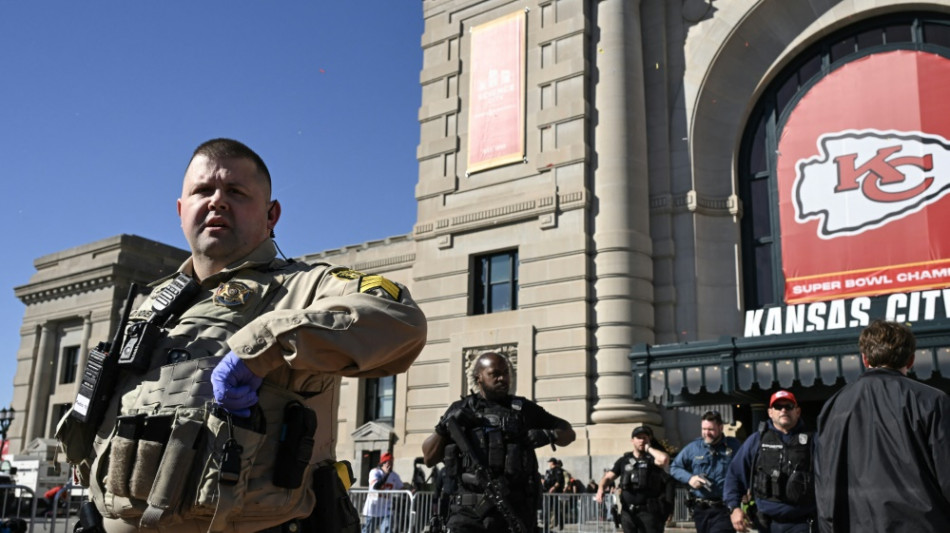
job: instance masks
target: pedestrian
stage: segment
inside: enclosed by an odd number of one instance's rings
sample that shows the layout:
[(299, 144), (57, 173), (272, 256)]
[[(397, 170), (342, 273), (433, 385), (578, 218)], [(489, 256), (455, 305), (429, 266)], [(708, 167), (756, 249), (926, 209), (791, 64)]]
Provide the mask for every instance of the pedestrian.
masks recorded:
[(866, 370), (856, 381), (845, 386), (826, 402), (819, 415), (816, 445), (816, 489), (819, 531), (839, 533), (873, 531), (945, 531), (950, 521), (950, 397), (942, 391), (914, 380), (906, 375), (915, 362), (916, 339), (908, 326), (876, 319), (861, 332), (858, 344)]
[[(726, 474), (724, 489), (724, 502), (729, 509), (733, 526), (737, 532), (747, 532), (753, 524), (760, 533), (810, 533), (816, 517), (816, 510), (814, 494), (813, 455), (814, 441), (813, 434), (807, 431), (801, 416), (801, 409), (794, 394), (785, 390), (779, 390), (770, 397), (768, 412), (769, 420), (761, 423), (759, 429), (746, 440), (734, 457)], [(754, 501), (755, 516), (749, 516), (742, 507), (743, 499), (747, 502)]]
[(674, 502), (667, 490), (672, 488), (669, 475), (661, 467), (669, 464), (670, 456), (663, 451), (653, 447), (654, 434), (649, 426), (642, 425), (634, 428), (631, 434), (632, 451), (626, 453), (615, 462), (611, 470), (605, 473), (599, 484), (595, 498), (598, 503), (604, 502), (605, 486), (613, 480), (621, 490), (621, 523), (624, 533), (662, 533), (667, 518), (672, 510)]
[(575, 440), (575, 433), (568, 422), (551, 414), (530, 400), (509, 394), (511, 374), (508, 359), (496, 352), (487, 352), (477, 356), (470, 374), (478, 390), (449, 406), (430, 436), (423, 442), (423, 453), (426, 465), (431, 467), (444, 459), (444, 471), (452, 481), (446, 484), (446, 490), (451, 490), (447, 529), (455, 533), (483, 532), (506, 533), (510, 531), (533, 532), (537, 525), (537, 512), (540, 502), (540, 477), (535, 448), (548, 445), (566, 446)]
[(378, 527), (379, 533), (390, 533), (392, 529), (393, 495), (389, 494), (382, 494), (378, 491), (388, 491), (399, 490), (403, 488), (403, 483), (399, 475), (393, 471), (393, 454), (386, 452), (381, 455), (379, 465), (371, 470), (369, 477), (369, 489), (362, 511), (363, 518), (362, 533), (375, 533)]
[[(124, 343), (113, 347), (102, 362), (119, 361), (115, 387), (79, 398), (56, 431), (68, 460), (74, 465), (95, 506), (84, 512), (79, 531), (132, 532), (197, 532), (249, 533), (291, 530), (314, 511), (319, 522), (336, 531), (359, 525), (358, 513), (349, 507), (344, 524), (338, 523), (337, 505), (314, 504), (325, 483), (338, 501), (349, 501), (334, 463), (341, 376), (384, 376), (406, 371), (426, 343), (426, 319), (404, 286), (384, 278), (324, 263), (309, 264), (279, 257), (273, 233), (281, 214), (281, 205), (272, 195), (270, 174), (261, 157), (245, 145), (231, 139), (215, 139), (198, 146), (188, 163), (176, 209), (192, 254), (173, 276), (157, 281), (143, 304), (131, 313)], [(99, 375), (91, 360), (88, 374)]]
[(723, 435), (723, 421), (719, 411), (706, 411), (701, 418), (701, 437), (687, 444), (674, 459), (670, 467), (670, 473), (677, 481), (689, 485), (691, 491), (687, 504), (691, 507), (695, 525), (698, 533), (729, 533), (733, 532), (729, 509), (724, 505), (722, 497), (726, 471), (740, 445), (739, 440)]
[[(564, 492), (565, 484), (565, 473), (561, 461), (555, 457), (551, 457), (548, 461), (548, 467), (544, 475), (542, 482), (542, 490), (547, 494), (557, 495)], [(550, 520), (550, 525), (553, 529), (562, 530), (564, 526), (564, 510), (560, 496), (550, 496), (544, 501), (548, 502), (548, 513)]]

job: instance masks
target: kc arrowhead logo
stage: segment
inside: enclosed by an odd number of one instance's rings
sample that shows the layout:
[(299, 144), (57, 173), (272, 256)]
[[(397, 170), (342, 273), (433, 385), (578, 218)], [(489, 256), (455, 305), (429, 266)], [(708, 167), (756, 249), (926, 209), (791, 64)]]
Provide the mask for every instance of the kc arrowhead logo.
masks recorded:
[(821, 135), (818, 141), (819, 155), (796, 162), (796, 175), (793, 185), (796, 222), (803, 223), (811, 219), (819, 219), (818, 236), (823, 239), (859, 234), (910, 215), (937, 201), (950, 191), (950, 142), (940, 136), (916, 132), (882, 131), (867, 129), (835, 132)]

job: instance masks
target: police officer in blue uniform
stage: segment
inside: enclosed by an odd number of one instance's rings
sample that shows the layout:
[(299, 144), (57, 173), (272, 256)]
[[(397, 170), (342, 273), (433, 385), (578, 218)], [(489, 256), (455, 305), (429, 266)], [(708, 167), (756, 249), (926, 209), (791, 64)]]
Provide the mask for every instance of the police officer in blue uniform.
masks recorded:
[(701, 428), (702, 436), (686, 445), (675, 458), (670, 468), (670, 473), (677, 480), (690, 486), (690, 499), (688, 503), (691, 507), (696, 528), (698, 533), (730, 533), (734, 531), (728, 510), (723, 501), (723, 488), (727, 469), (741, 444), (736, 438), (723, 436), (723, 423), (721, 415), (718, 411), (706, 411), (702, 417)]

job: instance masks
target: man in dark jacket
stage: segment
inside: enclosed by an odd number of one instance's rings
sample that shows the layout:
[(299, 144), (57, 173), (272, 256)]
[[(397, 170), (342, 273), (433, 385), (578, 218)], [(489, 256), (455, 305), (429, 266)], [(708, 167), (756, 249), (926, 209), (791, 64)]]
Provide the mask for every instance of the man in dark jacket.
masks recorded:
[(945, 531), (950, 518), (950, 398), (944, 392), (905, 377), (914, 362), (916, 341), (909, 328), (899, 323), (873, 321), (860, 335), (859, 346), (867, 371), (854, 383), (848, 385), (827, 401), (819, 416), (816, 446), (816, 485), (820, 531), (839, 533), (853, 531)]
[[(733, 526), (739, 532), (748, 531), (753, 519), (757, 518), (762, 532), (808, 533), (816, 515), (812, 466), (813, 439), (801, 419), (801, 409), (794, 395), (790, 391), (780, 390), (771, 395), (768, 412), (769, 420), (745, 441), (730, 464), (725, 480), (723, 498), (729, 510)], [(756, 505), (757, 517), (749, 517), (740, 505), (742, 498), (750, 488)]]

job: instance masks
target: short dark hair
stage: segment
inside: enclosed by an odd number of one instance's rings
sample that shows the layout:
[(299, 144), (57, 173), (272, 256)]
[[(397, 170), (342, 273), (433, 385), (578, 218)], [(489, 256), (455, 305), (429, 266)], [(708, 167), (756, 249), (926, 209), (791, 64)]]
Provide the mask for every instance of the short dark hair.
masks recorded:
[(509, 377), (511, 374), (511, 366), (510, 362), (506, 356), (497, 352), (489, 351), (479, 354), (473, 362), (470, 371), (470, 378), (477, 383), (482, 364), (481, 361), (484, 359), (497, 359), (503, 362), (509, 368)]
[(909, 327), (900, 323), (881, 320), (875, 320), (860, 333), (858, 344), (861, 352), (865, 357), (869, 367), (886, 367), (898, 370), (906, 367), (912, 361), (916, 348), (916, 339)]
[(268, 168), (261, 157), (249, 147), (238, 141), (226, 138), (217, 138), (206, 141), (197, 147), (194, 151), (191, 160), (200, 155), (202, 155), (210, 159), (215, 160), (234, 158), (242, 158), (247, 159), (254, 163), (257, 168), (259, 173), (265, 178), (269, 194), (271, 187), (271, 179)]
[(704, 421), (712, 421), (720, 425), (724, 423), (721, 415), (719, 411), (709, 410), (704, 413), (701, 418)]

